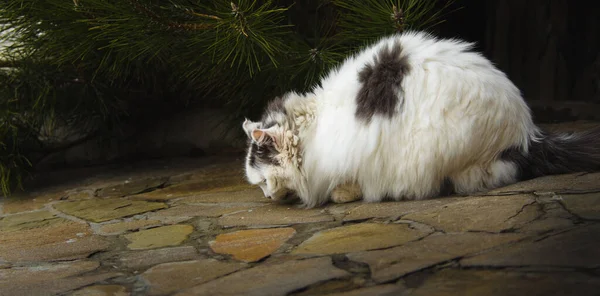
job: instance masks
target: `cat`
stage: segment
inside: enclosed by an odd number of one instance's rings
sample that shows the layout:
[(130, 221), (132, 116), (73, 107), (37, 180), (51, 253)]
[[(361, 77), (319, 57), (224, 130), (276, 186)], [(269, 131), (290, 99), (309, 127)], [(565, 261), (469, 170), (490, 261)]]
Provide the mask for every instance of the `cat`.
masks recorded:
[(548, 134), (534, 124), (530, 110), (517, 87), (485, 57), (473, 50), (474, 44), (458, 39), (442, 39), (425, 32), (411, 31), (382, 38), (346, 60), (327, 74), (311, 92), (301, 94), (293, 91), (271, 101), (258, 122), (245, 120), (242, 126), (249, 140), (245, 169), (248, 182), (259, 186), (266, 197), (276, 200), (285, 200), (295, 196), (307, 207), (316, 207), (331, 201), (340, 203), (363, 199), (366, 203), (388, 200), (419, 200), (453, 194), (470, 194), (545, 175), (596, 170), (600, 168), (600, 130), (574, 134)]

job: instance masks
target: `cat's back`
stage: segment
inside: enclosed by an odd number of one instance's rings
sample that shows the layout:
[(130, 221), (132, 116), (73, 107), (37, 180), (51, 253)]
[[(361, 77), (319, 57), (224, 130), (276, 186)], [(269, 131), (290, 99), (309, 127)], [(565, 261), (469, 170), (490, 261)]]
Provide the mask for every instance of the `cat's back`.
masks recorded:
[[(440, 79), (472, 75), (474, 79), (482, 80), (486, 79), (490, 81), (500, 79), (506, 88), (514, 92), (519, 92), (516, 88), (512, 86), (503, 73), (497, 70), (490, 61), (477, 52), (473, 50), (474, 44), (457, 39), (441, 39), (427, 33), (418, 31), (408, 31), (401, 34), (396, 34), (382, 38), (371, 45), (350, 56), (342, 63), (325, 76), (315, 91), (325, 104), (337, 106), (349, 105), (355, 102), (360, 92), (365, 90), (377, 92), (385, 88), (396, 88), (407, 90), (414, 88), (424, 88), (428, 86), (422, 84), (424, 76), (433, 76), (433, 78)], [(369, 78), (372, 83), (366, 83)], [(364, 87), (371, 86), (371, 90)], [(381, 73), (387, 71), (392, 73)], [(445, 75), (447, 77), (436, 77)], [(399, 85), (390, 85), (394, 83)]]

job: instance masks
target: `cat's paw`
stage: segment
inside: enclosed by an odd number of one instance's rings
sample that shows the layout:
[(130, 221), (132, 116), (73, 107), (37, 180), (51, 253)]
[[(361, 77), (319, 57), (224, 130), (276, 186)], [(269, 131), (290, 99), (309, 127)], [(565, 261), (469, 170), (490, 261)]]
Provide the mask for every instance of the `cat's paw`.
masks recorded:
[(345, 184), (337, 187), (332, 191), (331, 196), (331, 200), (335, 203), (346, 203), (351, 202), (362, 199), (362, 193), (358, 184)]

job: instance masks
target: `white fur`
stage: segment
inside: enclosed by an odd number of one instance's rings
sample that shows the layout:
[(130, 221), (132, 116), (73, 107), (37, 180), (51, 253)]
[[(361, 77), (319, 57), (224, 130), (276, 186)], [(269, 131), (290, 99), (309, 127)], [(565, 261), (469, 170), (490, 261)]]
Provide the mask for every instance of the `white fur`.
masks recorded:
[[(376, 202), (388, 197), (398, 200), (409, 199), (424, 199), (436, 196), (445, 177), (451, 178), (458, 193), (467, 193), (496, 187), (516, 181), (517, 165), (497, 159), (499, 154), (510, 147), (519, 147), (526, 151), (530, 139), (536, 139), (539, 132), (532, 121), (529, 110), (517, 88), (507, 77), (480, 54), (470, 51), (472, 45), (458, 40), (440, 40), (421, 32), (409, 32), (385, 38), (354, 56), (349, 58), (338, 68), (329, 73), (312, 92), (304, 95), (289, 93), (284, 98), (287, 117), (274, 118), (280, 131), (275, 137), (284, 142), (276, 147), (281, 153), (281, 166), (261, 165), (257, 168), (247, 165), (246, 169), (249, 182), (259, 184), (262, 179), (275, 178), (280, 186), (262, 186), (266, 196), (273, 195), (283, 188), (296, 191), (306, 205), (312, 207), (327, 202), (333, 189), (342, 184), (355, 183), (360, 186), (365, 201)], [(355, 117), (357, 94), (361, 86), (358, 80), (358, 73), (368, 63), (372, 63), (382, 46), (390, 45), (398, 39), (411, 68), (403, 78), (398, 98), (403, 104), (397, 104), (396, 114), (391, 118), (375, 114), (368, 123)], [(290, 152), (289, 135), (299, 137), (296, 152)]]

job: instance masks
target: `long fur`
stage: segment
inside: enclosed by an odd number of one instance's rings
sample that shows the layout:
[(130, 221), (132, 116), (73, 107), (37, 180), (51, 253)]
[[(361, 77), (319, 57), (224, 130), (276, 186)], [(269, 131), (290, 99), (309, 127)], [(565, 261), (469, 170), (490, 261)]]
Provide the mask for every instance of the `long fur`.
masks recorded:
[[(521, 179), (555, 173), (598, 169), (600, 162), (598, 132), (573, 136), (545, 134), (534, 125), (529, 109), (516, 86), (486, 58), (471, 50), (472, 44), (457, 40), (441, 40), (422, 32), (407, 32), (385, 38), (351, 57), (327, 75), (312, 92), (305, 94), (289, 93), (271, 103), (260, 122), (245, 121), (244, 128), (249, 136), (249, 151), (246, 163), (246, 174), (249, 182), (260, 186), (268, 197), (279, 199), (291, 192), (296, 193), (307, 206), (312, 207), (327, 203), (332, 190), (342, 184), (352, 183), (360, 185), (364, 201), (374, 202), (386, 199), (405, 200), (433, 198), (446, 192), (471, 193), (510, 184)], [(262, 145), (262, 150), (267, 156), (255, 154)]]

